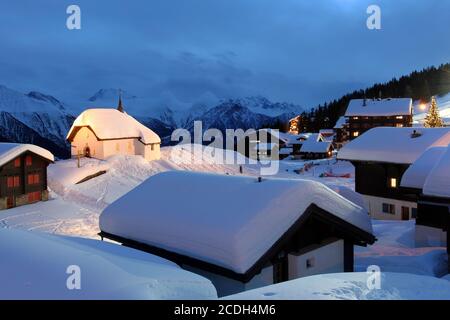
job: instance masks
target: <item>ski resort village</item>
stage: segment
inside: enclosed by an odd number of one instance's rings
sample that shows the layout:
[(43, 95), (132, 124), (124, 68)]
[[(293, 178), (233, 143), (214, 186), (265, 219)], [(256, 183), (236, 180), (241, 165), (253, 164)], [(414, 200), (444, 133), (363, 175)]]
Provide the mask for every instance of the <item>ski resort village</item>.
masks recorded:
[[(99, 303), (99, 317), (106, 318), (118, 308), (130, 317), (139, 304), (148, 319), (284, 319), (290, 315), (317, 314), (330, 310), (334, 317), (345, 304), (333, 300), (398, 300), (450, 300), (450, 18), (450, 0), (330, 0), (214, 0), (88, 1), (17, 0), (0, 2), (0, 303), (14, 304), (11, 313), (30, 309), (32, 318), (39, 317), (34, 301), (89, 300), (88, 304)], [(86, 318), (86, 309), (70, 302), (67, 310), (79, 320)], [(352, 306), (345, 314), (365, 315), (384, 308), (373, 308), (374, 301), (359, 314)], [(46, 306), (41, 309), (64, 319), (64, 314)], [(414, 302), (400, 310), (413, 310)], [(1, 305), (0, 315), (10, 313)]]
[[(212, 143), (195, 144), (195, 139), (160, 146), (167, 139), (129, 114), (119, 91), (116, 106), (83, 109), (64, 135), (71, 152), (66, 160), (39, 145), (7, 142), (0, 143), (0, 226), (1, 282), (0, 297), (4, 299), (380, 299), (450, 299), (449, 253), (450, 201), (450, 129), (446, 115), (450, 107), (450, 95), (433, 97), (425, 103), (408, 98), (374, 98), (350, 99), (346, 112), (327, 128), (312, 132), (301, 131), (302, 116), (298, 115), (286, 121), (286, 131), (267, 128), (247, 131), (233, 140), (235, 144), (220, 148)], [(262, 174), (269, 165), (277, 170)], [(82, 276), (66, 282), (79, 271)]]

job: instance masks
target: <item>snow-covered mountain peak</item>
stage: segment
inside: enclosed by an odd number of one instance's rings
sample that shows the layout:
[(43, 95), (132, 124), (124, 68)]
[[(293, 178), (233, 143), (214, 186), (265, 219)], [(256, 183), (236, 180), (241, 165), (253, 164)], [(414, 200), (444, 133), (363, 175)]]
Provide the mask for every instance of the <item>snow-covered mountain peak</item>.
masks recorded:
[(65, 108), (62, 102), (61, 102), (53, 96), (49, 95), (40, 92), (34, 91), (32, 91), (27, 94), (28, 97), (41, 101), (48, 102), (56, 106), (61, 110), (65, 110)]
[(37, 92), (31, 92), (28, 94), (24, 94), (18, 91), (9, 88), (5, 86), (0, 86), (0, 110), (12, 113), (25, 113), (29, 112), (52, 113), (56, 111), (61, 112), (64, 108), (61, 102), (60, 102), (54, 97)]
[(300, 113), (303, 109), (299, 106), (294, 104), (282, 102), (273, 102), (262, 96), (259, 95), (242, 98), (221, 100), (222, 105), (231, 104), (235, 104), (243, 106), (256, 113), (262, 114), (273, 117), (279, 116), (283, 114), (290, 113)]

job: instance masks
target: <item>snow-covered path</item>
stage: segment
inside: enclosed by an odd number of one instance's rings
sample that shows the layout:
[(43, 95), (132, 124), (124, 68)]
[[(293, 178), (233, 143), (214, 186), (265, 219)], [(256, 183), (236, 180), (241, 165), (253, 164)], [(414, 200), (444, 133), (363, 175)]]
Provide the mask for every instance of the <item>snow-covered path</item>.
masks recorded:
[(387, 272), (406, 272), (415, 274), (426, 275), (441, 277), (447, 273), (447, 253), (445, 247), (415, 247), (414, 238), (415, 221), (390, 221), (372, 220), (372, 225), (374, 233), (378, 240), (375, 244), (366, 248), (360, 247), (355, 247), (355, 271), (365, 272), (368, 266), (375, 265), (379, 266), (382, 271)]

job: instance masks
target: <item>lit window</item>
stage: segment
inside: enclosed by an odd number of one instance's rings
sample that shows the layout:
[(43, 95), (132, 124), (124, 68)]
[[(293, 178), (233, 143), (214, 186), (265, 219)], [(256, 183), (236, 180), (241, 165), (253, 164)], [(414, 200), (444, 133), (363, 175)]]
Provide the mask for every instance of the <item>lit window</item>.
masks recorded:
[(358, 120), (360, 118), (358, 117), (353, 117), (353, 120)]
[(353, 137), (358, 137), (359, 136), (359, 132), (358, 131), (354, 131), (356, 132), (353, 132)]
[(390, 187), (393, 188), (397, 188), (397, 179), (395, 178), (390, 178)]
[(116, 151), (119, 152), (120, 151), (120, 147), (119, 143), (116, 143)]
[(26, 166), (31, 166), (32, 164), (32, 159), (31, 155), (27, 155), (26, 158)]
[(403, 119), (403, 116), (396, 116), (396, 119)]
[(20, 167), (21, 163), (21, 159), (20, 158), (16, 158), (14, 161), (14, 167)]
[(399, 128), (403, 127), (403, 124), (396, 124), (396, 127), (400, 127)]

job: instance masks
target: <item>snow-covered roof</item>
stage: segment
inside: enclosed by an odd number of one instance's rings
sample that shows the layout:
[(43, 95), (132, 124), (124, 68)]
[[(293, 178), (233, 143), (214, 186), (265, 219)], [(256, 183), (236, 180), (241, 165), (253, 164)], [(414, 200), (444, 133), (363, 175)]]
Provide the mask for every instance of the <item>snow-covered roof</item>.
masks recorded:
[(6, 143), (0, 143), (0, 166), (1, 166), (14, 159), (18, 156), (27, 151), (32, 152), (48, 160), (53, 162), (54, 158), (53, 154), (49, 151), (45, 149), (35, 145), (28, 144)]
[(352, 99), (349, 103), (347, 110), (345, 114), (346, 117), (353, 116), (379, 116), (412, 115), (412, 98), (388, 98), (386, 99), (366, 99), (366, 104), (364, 107), (364, 99)]
[(279, 152), (280, 155), (288, 155), (292, 154), (293, 150), (293, 148), (292, 147), (288, 148), (290, 147), (286, 148), (281, 148)]
[(67, 136), (67, 140), (72, 140), (77, 131), (76, 130), (81, 127), (87, 127), (91, 128), (97, 137), (102, 140), (107, 139), (136, 138), (140, 139), (144, 144), (161, 143), (160, 137), (154, 132), (126, 113), (118, 111), (117, 109), (99, 109), (87, 109), (78, 116), (74, 122)]
[(334, 127), (334, 129), (339, 129), (344, 128), (342, 127), (346, 124), (346, 120), (345, 116), (343, 116), (339, 118), (336, 123)]
[(403, 175), (401, 182), (401, 186), (411, 188), (422, 189), (429, 174), (434, 167), (439, 161), (447, 149), (448, 148), (439, 146), (437, 147), (430, 147), (407, 169)]
[[(1, 259), (0, 268), (0, 299), (185, 299), (205, 299), (217, 297), (215, 288), (210, 281), (196, 274), (183, 270), (170, 261), (142, 252), (115, 244), (95, 240), (71, 237), (66, 237), (37, 232), (30, 232), (13, 229), (0, 228), (0, 255)], [(69, 266), (79, 266), (81, 274), (81, 290), (69, 290), (66, 285), (70, 275), (76, 272), (76, 267), (70, 270)]]
[(310, 136), (306, 134), (295, 134), (279, 132), (279, 135), (280, 139), (284, 141), (287, 146), (291, 146), (295, 144), (302, 144), (304, 140), (305, 140)]
[(325, 135), (334, 135), (334, 130), (332, 129), (320, 129), (319, 132), (320, 134)]
[(325, 153), (329, 151), (332, 144), (332, 142), (330, 141), (324, 141), (324, 140), (323, 136), (319, 133), (315, 133), (317, 134), (313, 134), (305, 141), (304, 141), (302, 146), (300, 150), (300, 152), (321, 153)]
[(432, 169), (430, 173), (426, 179), (423, 188), (423, 194), (431, 196), (439, 197), (450, 198), (450, 147), (447, 147), (445, 151), (442, 155), (437, 163)]
[(273, 148), (278, 147), (278, 144), (274, 143), (256, 143), (253, 148), (255, 150), (272, 150)]
[(368, 233), (372, 233), (371, 222), (365, 210), (339, 195), (321, 183), (309, 180), (265, 179), (259, 182), (253, 177), (220, 175), (182, 171), (171, 171), (152, 176), (134, 189), (107, 207), (100, 216), (100, 229), (104, 232), (127, 239), (154, 246), (223, 267), (238, 273), (246, 273), (299, 218), (312, 203), (360, 229)]
[[(450, 128), (406, 128), (384, 127), (378, 127), (369, 130), (357, 138), (346, 144), (338, 153), (338, 159), (347, 160), (384, 162), (404, 164), (410, 164), (417, 160), (427, 148), (434, 146), (447, 146), (450, 142)], [(414, 130), (421, 135), (413, 137)]]

